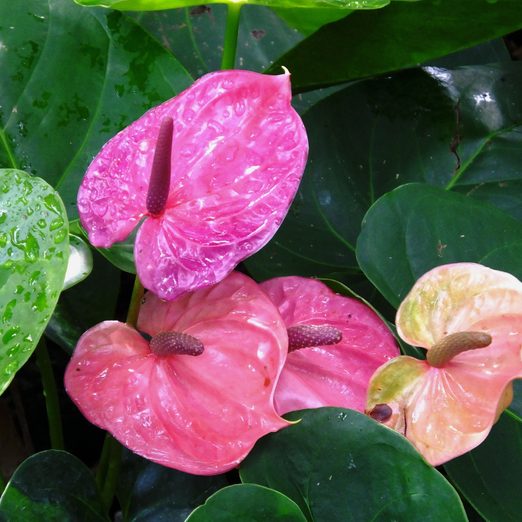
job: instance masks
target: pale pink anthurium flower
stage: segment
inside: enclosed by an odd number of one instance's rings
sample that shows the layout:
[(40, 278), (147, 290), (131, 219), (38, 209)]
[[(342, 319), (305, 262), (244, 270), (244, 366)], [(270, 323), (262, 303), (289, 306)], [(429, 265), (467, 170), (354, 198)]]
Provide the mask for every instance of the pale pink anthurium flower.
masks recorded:
[(396, 358), (377, 370), (370, 383), (367, 406), (368, 415), (405, 435), (431, 464), (439, 465), (476, 447), (486, 438), (493, 424), (512, 399), (512, 380), (522, 377), (522, 283), (509, 274), (471, 263), (460, 263), (437, 267), (420, 278), (400, 306), (396, 318), (398, 333), (408, 343), (428, 350), (426, 361), (404, 356)]
[(146, 217), (137, 234), (134, 251), (137, 272), (144, 286), (164, 299), (171, 300), (183, 293), (221, 281), (238, 263), (264, 246), (275, 233), (286, 214), (296, 192), (305, 166), (308, 150), (306, 133), (300, 117), (291, 106), (290, 77), (289, 73), (273, 76), (238, 70), (231, 70), (207, 74), (178, 96), (152, 109), (105, 144), (88, 169), (78, 193), (78, 208), (81, 222), (94, 246), (106, 248), (126, 238), (142, 219)]
[(281, 414), (298, 409), (334, 406), (364, 411), (367, 389), (370, 377), (379, 366), (398, 355), (399, 351), (393, 337), (385, 323), (368, 306), (357, 300), (336, 294), (322, 282), (312, 279), (300, 277), (280, 277), (265, 282), (260, 285), (279, 310), (287, 328), (289, 340), (289, 353), (275, 393), (276, 410)]
[[(144, 457), (160, 464), (193, 474), (209, 475), (222, 473), (238, 465), (260, 437), (290, 424), (276, 413), (273, 404), (273, 393), (287, 354), (287, 336), (284, 324), (276, 308), (255, 282), (242, 274), (234, 272), (217, 285), (190, 293), (170, 302), (162, 301), (151, 293), (146, 294), (138, 319), (138, 331), (128, 325), (115, 321), (106, 321), (88, 330), (80, 339), (65, 374), (65, 386), (69, 395), (89, 421), (108, 431), (125, 446)], [(150, 343), (139, 333), (151, 335)]]

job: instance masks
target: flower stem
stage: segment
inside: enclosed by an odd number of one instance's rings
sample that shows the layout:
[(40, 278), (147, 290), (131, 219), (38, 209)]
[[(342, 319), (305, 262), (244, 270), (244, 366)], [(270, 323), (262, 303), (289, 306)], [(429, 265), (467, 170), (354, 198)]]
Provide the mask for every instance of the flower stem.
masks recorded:
[(238, 34), (240, 16), (240, 12), (242, 5), (241, 3), (232, 3), (227, 5), (227, 17), (224, 43), (224, 47), (221, 65), (221, 70), (229, 69), (233, 69), (235, 65), (236, 52), (237, 48)]
[(106, 433), (102, 450), (97, 468), (96, 475), (96, 483), (100, 491), (102, 491), (104, 484), (105, 479), (107, 472), (109, 456), (110, 456), (110, 443), (109, 439), (112, 438), (110, 434)]
[(55, 378), (46, 343), (43, 337), (39, 341), (36, 351), (36, 361), (40, 371), (43, 388), (43, 394), (45, 398), (51, 444), (52, 449), (64, 449), (64, 440), (57, 388)]
[(140, 281), (138, 276), (136, 276), (134, 283), (126, 320), (126, 323), (134, 327), (136, 326), (142, 297), (144, 293), (144, 289)]
[(102, 452), (102, 458), (104, 452), (108, 452), (108, 460), (106, 464), (106, 472), (103, 483), (103, 488), (101, 492), (101, 496), (102, 502), (107, 512), (108, 512), (111, 506), (117, 486), (118, 482), (121, 463), (121, 454), (122, 448), (118, 441), (108, 434), (107, 433)]

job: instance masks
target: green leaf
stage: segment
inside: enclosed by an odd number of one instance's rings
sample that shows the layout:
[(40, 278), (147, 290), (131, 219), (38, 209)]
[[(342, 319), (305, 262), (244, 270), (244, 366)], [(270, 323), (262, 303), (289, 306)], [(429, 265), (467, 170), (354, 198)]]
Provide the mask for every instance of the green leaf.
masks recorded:
[(239, 521), (260, 522), (273, 521), (306, 522), (306, 518), (294, 501), (277, 491), (254, 484), (237, 484), (222, 489), (213, 495), (201, 506), (194, 510), (186, 520), (186, 522), (234, 522)]
[[(199, 7), (162, 11), (129, 14), (143, 27), (166, 45), (194, 77), (198, 77), (206, 73), (220, 68), (223, 48), (227, 9), (225, 5), (205, 5)], [(297, 31), (288, 27), (271, 9), (263, 6), (247, 5), (242, 8), (239, 29), (236, 62), (237, 68), (262, 71), (282, 54), (290, 49), (303, 39), (303, 35)]]
[(60, 197), (47, 183), (22, 171), (11, 169), (0, 169), (0, 395), (5, 390), (18, 370), (28, 359), (35, 348), (54, 309), (63, 285), (69, 253), (67, 216)]
[(4, 79), (0, 93), (0, 166), (22, 168), (43, 178), (60, 192), (70, 216), (77, 217), (76, 196), (79, 185), (88, 164), (106, 141), (152, 106), (164, 101), (190, 85), (192, 79), (173, 56), (134, 22), (120, 13), (96, 9), (88, 10), (76, 5), (70, 0), (26, 0), (22, 2), (0, 2), (1, 38), (0, 67)]
[(213, 476), (196, 476), (165, 467), (146, 460), (125, 450), (120, 478), (120, 484), (118, 495), (124, 514), (124, 519), (134, 522), (146, 522), (156, 520), (167, 520), (171, 522), (183, 522), (193, 509), (202, 503), (213, 493), (228, 484), (223, 475)]
[(324, 25), (338, 20), (351, 14), (352, 10), (341, 10), (334, 7), (327, 7), (325, 8), (308, 9), (294, 8), (274, 8), (275, 12), (291, 27), (296, 29), (305, 35), (308, 36)]
[(522, 425), (508, 415), (504, 414), (483, 443), (472, 451), (448, 463), (444, 467), (452, 481), (472, 506), (487, 520), (494, 522), (519, 522), (522, 509), (522, 498), (520, 494), (520, 485), (522, 478)]
[(348, 17), (320, 29), (279, 59), (268, 71), (274, 72), (284, 65), (292, 71), (294, 88), (302, 91), (379, 74), (413, 66), (509, 33), (522, 27), (522, 13), (519, 0), (502, 0), (491, 2), (472, 0), (438, 0), (434, 2), (423, 2), (409, 3), (395, 2), (385, 9), (374, 11), (361, 11), (353, 13)]
[(293, 420), (302, 419), (298, 423), (261, 439), (240, 467), (241, 481), (256, 483), (278, 490), (295, 501), (306, 515), (309, 521), (328, 522), (411, 520), (439, 521), (443, 520), (462, 521), (467, 520), (459, 497), (443, 476), (425, 462), (405, 438), (358, 412), (339, 408), (321, 408), (291, 413), (288, 417)]
[(93, 477), (88, 468), (79, 460), (67, 452), (55, 450), (50, 450), (38, 453), (28, 458), (17, 468), (0, 499), (0, 518), (4, 517), (10, 522), (52, 522), (73, 521), (92, 522), (109, 521), (104, 514)]
[(89, 276), (92, 270), (93, 264), (93, 259), (91, 250), (84, 240), (80, 237), (70, 233), (69, 238), (70, 252), (63, 288), (65, 290), (77, 284)]
[(398, 188), (382, 197), (371, 207), (364, 219), (363, 226), (357, 245), (357, 258), (362, 269), (367, 276), (393, 306), (397, 306), (419, 277), (436, 266), (457, 262), (479, 262), (498, 248), (514, 243), (522, 238), (522, 224), (505, 213), (490, 205), (459, 194), (422, 184), (409, 184)]
[[(206, 4), (224, 3), (229, 4), (235, 3), (264, 5), (272, 7), (324, 8), (329, 7), (340, 9), (373, 9), (380, 8), (389, 4), (391, 0), (208, 0)], [(183, 7), (200, 5), (201, 0), (75, 0), (78, 4), (86, 6), (101, 6), (121, 10), (136, 10), (141, 11), (173, 9)], [(417, 0), (401, 0), (408, 2)]]

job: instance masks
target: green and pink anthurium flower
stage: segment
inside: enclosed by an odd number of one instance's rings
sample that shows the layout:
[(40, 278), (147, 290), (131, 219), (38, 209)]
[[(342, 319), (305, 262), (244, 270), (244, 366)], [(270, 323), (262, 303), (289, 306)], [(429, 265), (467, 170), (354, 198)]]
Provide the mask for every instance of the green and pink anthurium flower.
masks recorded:
[(80, 339), (65, 374), (66, 391), (88, 420), (109, 432), (125, 446), (148, 459), (188, 473), (207, 475), (222, 473), (238, 465), (261, 436), (280, 429), (290, 424), (277, 414), (273, 404), (274, 391), (287, 354), (287, 335), (285, 326), (277, 309), (254, 281), (235, 271), (217, 285), (190, 293), (167, 303), (151, 293), (146, 294), (138, 317), (137, 330), (126, 324), (115, 321), (106, 321), (88, 330)]
[(276, 278), (265, 282), (260, 285), (279, 310), (287, 328), (289, 340), (289, 353), (275, 392), (275, 409), (281, 414), (294, 410), (327, 406), (344, 407), (364, 412), (367, 389), (370, 377), (379, 366), (400, 354), (393, 336), (384, 322), (368, 306), (357, 300), (337, 294), (321, 281), (296, 276)]
[(300, 182), (308, 153), (307, 137), (302, 121), (291, 105), (290, 73), (272, 76), (241, 70), (232, 70), (207, 74), (178, 96), (152, 109), (107, 142), (88, 168), (78, 194), (78, 208), (81, 222), (94, 246), (106, 248), (126, 238), (144, 217), (135, 241), (134, 253), (137, 272), (144, 286), (163, 299), (170, 300), (186, 292), (214, 284), (228, 275), (238, 263), (264, 246), (275, 233), (286, 214)]
[(405, 435), (431, 464), (439, 465), (474, 448), (484, 440), (500, 414), (512, 400), (512, 380), (522, 377), (522, 283), (512, 275), (472, 263), (458, 263), (438, 267), (419, 278), (399, 308), (396, 321), (399, 334), (407, 343), (427, 349), (427, 357), (425, 361), (406, 356), (396, 358), (379, 368), (371, 380), (368, 393), (367, 412), (370, 416)]

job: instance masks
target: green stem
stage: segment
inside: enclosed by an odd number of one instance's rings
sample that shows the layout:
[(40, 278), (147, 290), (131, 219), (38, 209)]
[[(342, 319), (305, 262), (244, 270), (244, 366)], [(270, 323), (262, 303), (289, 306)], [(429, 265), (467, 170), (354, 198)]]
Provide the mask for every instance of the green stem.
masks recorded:
[(144, 293), (144, 289), (137, 275), (136, 277), (133, 288), (130, 302), (127, 315), (126, 322), (128, 325), (135, 327), (136, 325), (142, 298)]
[(229, 69), (233, 69), (235, 65), (236, 52), (237, 48), (238, 34), (240, 16), (240, 12), (242, 5), (241, 3), (232, 3), (227, 6), (227, 17), (224, 43), (224, 47), (221, 65), (221, 70)]
[(104, 445), (104, 451), (106, 445), (109, 456), (101, 494), (102, 502), (107, 512), (108, 512), (112, 504), (115, 492), (117, 487), (121, 462), (121, 456), (122, 446), (113, 437), (107, 434)]
[(40, 371), (43, 388), (43, 394), (45, 398), (51, 444), (52, 449), (64, 449), (64, 440), (57, 388), (55, 378), (46, 343), (44, 338), (42, 337), (36, 349), (36, 361)]
[(102, 491), (108, 467), (108, 463), (110, 454), (110, 440), (108, 440), (112, 438), (107, 432), (106, 434), (102, 450), (97, 468), (96, 475), (96, 483), (100, 491)]

